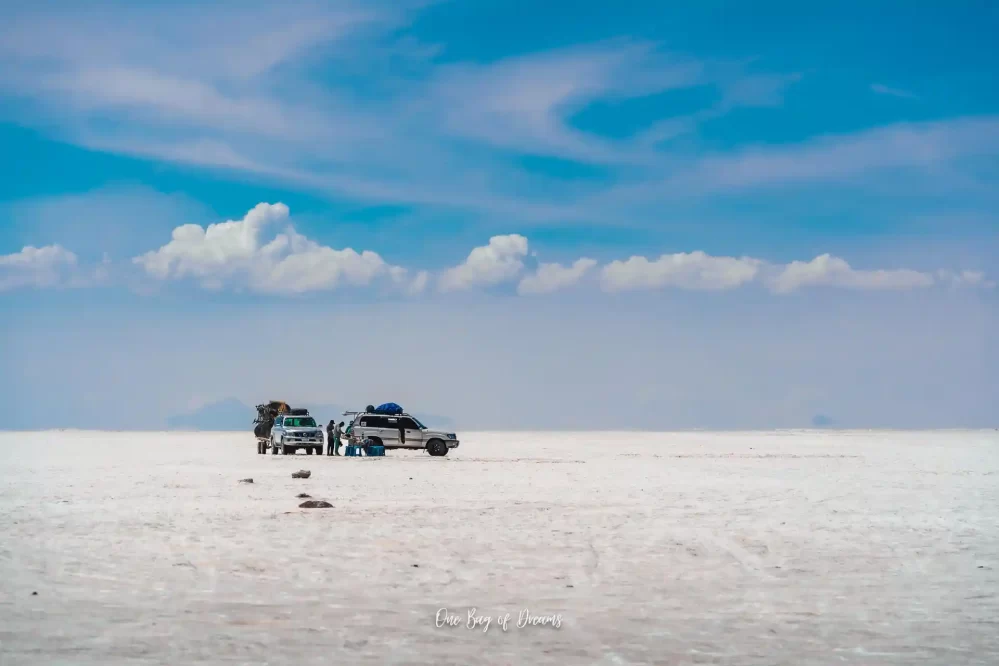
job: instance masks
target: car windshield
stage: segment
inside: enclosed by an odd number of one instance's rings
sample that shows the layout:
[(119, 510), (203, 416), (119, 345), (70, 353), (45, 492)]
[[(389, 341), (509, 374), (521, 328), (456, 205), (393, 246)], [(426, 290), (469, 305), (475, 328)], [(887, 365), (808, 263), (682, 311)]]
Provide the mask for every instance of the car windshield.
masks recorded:
[(411, 417), (412, 419), (416, 424), (419, 428), (424, 430), (428, 428), (427, 427), (415, 417)]
[(311, 417), (286, 417), (284, 421), (284, 427), (316, 427), (316, 421)]

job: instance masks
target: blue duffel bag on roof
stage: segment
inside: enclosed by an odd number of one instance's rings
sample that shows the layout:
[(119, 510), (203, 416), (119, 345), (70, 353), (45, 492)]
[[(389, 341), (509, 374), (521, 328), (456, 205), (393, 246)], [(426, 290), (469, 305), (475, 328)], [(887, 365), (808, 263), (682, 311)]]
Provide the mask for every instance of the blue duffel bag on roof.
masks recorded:
[(394, 415), (398, 415), (404, 413), (402, 407), (395, 403), (386, 403), (377, 407), (374, 411), (379, 414)]

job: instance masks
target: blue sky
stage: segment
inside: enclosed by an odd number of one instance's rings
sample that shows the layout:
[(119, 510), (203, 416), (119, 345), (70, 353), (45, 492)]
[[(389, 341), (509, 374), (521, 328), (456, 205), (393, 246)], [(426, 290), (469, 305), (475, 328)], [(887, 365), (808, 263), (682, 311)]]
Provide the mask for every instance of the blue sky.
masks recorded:
[[(170, 416), (233, 397), (249, 403), (274, 397), (319, 404), (362, 404), (390, 400), (473, 427), (799, 427), (821, 414), (846, 427), (994, 426), (999, 370), (996, 282), (999, 277), (999, 96), (996, 46), (999, 12), (991, 3), (840, 2), (814, 7), (794, 3), (374, 2), (69, 3), (55, 1), (14, 8), (0, 29), (0, 311), (3, 322), (0, 397), (17, 408), (6, 426), (160, 427)], [(307, 373), (260, 373), (259, 364), (280, 364), (277, 348), (305, 356), (291, 364)]]

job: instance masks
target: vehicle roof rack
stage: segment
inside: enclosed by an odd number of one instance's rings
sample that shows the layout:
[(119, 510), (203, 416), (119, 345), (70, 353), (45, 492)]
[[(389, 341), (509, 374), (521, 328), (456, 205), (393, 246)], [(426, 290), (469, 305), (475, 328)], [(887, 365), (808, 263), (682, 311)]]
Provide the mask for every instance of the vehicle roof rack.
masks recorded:
[(412, 417), (412, 415), (407, 412), (403, 412), (400, 414), (381, 414), (376, 412), (360, 411), (344, 411), (343, 414), (345, 416), (349, 415), (370, 414), (374, 416), (379, 416), (394, 417), (405, 416)]

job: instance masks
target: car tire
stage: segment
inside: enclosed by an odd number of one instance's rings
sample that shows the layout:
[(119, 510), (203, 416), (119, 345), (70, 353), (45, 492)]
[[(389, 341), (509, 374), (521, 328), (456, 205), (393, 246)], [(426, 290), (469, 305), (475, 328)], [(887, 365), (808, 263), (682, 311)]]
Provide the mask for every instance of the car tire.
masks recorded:
[(277, 455), (277, 446), (276, 444), (272, 439), (270, 444), (271, 454), (273, 455)]
[(369, 438), (374, 446), (383, 446), (383, 443), (381, 439), (377, 437), (371, 437)]
[(427, 445), (427, 450), (431, 456), (439, 457), (447, 455), (448, 449), (445, 442), (439, 439), (431, 439)]

